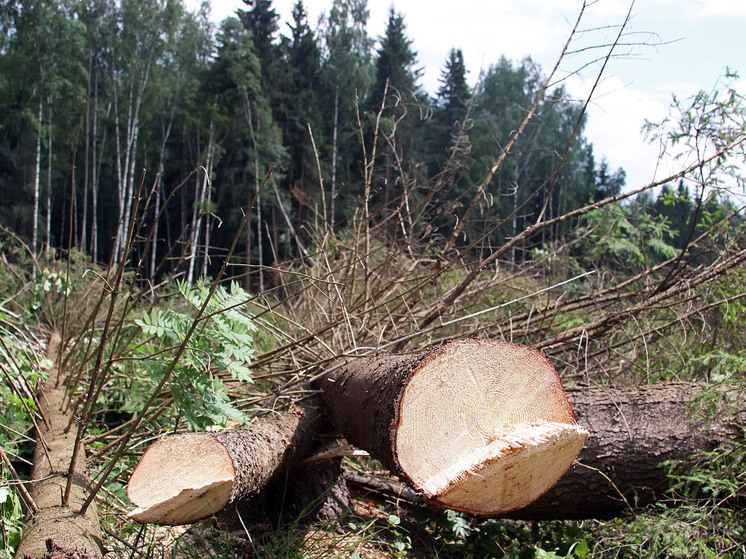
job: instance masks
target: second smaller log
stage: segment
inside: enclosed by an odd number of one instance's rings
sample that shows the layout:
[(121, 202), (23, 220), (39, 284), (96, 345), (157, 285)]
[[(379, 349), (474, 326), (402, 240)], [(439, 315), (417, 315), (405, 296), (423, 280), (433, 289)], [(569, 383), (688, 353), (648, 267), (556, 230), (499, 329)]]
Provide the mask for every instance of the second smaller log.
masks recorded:
[(455, 340), (436, 349), (412, 355), (383, 355), (350, 361), (320, 381), (322, 394), (335, 427), (347, 440), (370, 453), (431, 503), (441, 507), (482, 515), (500, 514), (526, 506), (551, 487), (572, 464), (588, 435), (576, 422), (559, 378), (549, 360), (537, 351), (524, 346), (483, 339)]
[(127, 491), (128, 497), (136, 507), (128, 516), (137, 522), (167, 525), (178, 525), (192, 523), (221, 511), (228, 503), (244, 497), (260, 494), (272, 480), (306, 457), (318, 434), (329, 429), (320, 408), (310, 405), (298, 406), (283, 414), (260, 419), (254, 425), (218, 432), (191, 433), (164, 438), (150, 446), (142, 456), (130, 478)]

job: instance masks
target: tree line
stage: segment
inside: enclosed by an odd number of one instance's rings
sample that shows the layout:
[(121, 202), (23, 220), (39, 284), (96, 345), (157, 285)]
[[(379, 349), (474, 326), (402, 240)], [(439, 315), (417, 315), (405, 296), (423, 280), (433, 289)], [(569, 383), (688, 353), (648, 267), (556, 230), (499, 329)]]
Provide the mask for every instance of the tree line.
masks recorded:
[[(454, 47), (443, 64), (439, 89), (432, 96), (420, 85), (421, 69), (403, 17), (392, 6), (384, 35), (376, 39), (369, 35), (367, 0), (334, 0), (313, 28), (301, 0), (284, 27), (270, 0), (244, 0), (245, 7), (216, 26), (210, 19), (208, 2), (195, 12), (187, 10), (182, 0), (9, 0), (0, 10), (0, 222), (29, 241), (35, 254), (44, 247), (76, 247), (101, 262), (119, 259), (130, 232), (153, 232), (153, 248), (142, 256), (145, 276), (179, 266), (189, 279), (214, 273), (246, 211), (251, 210), (233, 260), (251, 266), (271, 264), (301, 256), (308, 239), (324, 229), (340, 236), (361, 220), (378, 225), (382, 237), (395, 238), (398, 227), (410, 227), (409, 234), (426, 242), (453, 239), (481, 255), (542, 218), (557, 216), (578, 206), (619, 193), (625, 185), (624, 169), (612, 171), (583, 135), (584, 109), (558, 85), (541, 98), (534, 118), (489, 181), (483, 181), (544, 84), (542, 69), (531, 60), (498, 59), (470, 88), (462, 52)], [(540, 234), (542, 243), (562, 240), (578, 223), (566, 222)], [(679, 189), (679, 205), (659, 203), (659, 210), (675, 208), (680, 222), (693, 205), (687, 191)], [(513, 252), (513, 260), (526, 259), (528, 252)], [(361, 199), (368, 213), (360, 215)]]

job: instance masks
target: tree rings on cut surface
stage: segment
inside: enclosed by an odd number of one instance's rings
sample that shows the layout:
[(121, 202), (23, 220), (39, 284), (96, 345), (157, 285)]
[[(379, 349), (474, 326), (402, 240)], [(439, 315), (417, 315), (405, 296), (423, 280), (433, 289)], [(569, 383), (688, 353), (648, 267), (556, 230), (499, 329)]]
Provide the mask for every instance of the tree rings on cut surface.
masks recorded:
[(235, 474), (233, 463), (224, 446), (210, 433), (191, 433), (167, 438), (156, 442), (147, 449), (147, 460), (141, 460), (128, 482), (128, 497), (138, 508), (129, 513), (129, 517), (138, 522), (171, 525), (189, 523), (209, 516), (223, 509), (230, 500)]
[[(342, 434), (381, 460), (433, 504), (475, 514), (494, 515), (525, 507), (552, 486), (572, 464), (588, 435), (576, 422), (558, 376), (547, 358), (531, 348), (497, 341), (471, 339), (454, 341), (422, 354), (351, 361), (325, 383), (324, 399), (333, 410), (333, 421)], [(396, 393), (396, 397), (376, 397), (380, 393)], [(381, 442), (381, 432), (388, 433), (388, 442)]]

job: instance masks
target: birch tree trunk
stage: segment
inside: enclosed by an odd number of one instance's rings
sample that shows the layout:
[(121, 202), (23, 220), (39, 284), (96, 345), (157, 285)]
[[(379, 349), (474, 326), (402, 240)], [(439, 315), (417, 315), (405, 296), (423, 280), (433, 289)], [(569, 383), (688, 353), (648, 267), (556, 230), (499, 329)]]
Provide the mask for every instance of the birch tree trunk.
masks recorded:
[(121, 231), (118, 237), (114, 262), (119, 262), (130, 234), (129, 230), (130, 214), (132, 210), (134, 187), (134, 180), (137, 148), (140, 123), (139, 117), (142, 101), (148, 80), (150, 65), (149, 61), (140, 73), (137, 82), (134, 78), (130, 78), (124, 144), (124, 150), (121, 146), (121, 125), (119, 117), (118, 84), (116, 77), (116, 71), (112, 69), (113, 83), (113, 94), (115, 106), (115, 127), (117, 147), (117, 165), (119, 208), (119, 215), (121, 226)]
[(192, 215), (192, 230), (190, 234), (187, 281), (189, 285), (193, 285), (197, 255), (206, 198), (209, 182), (209, 171), (212, 167), (212, 160), (214, 149), (214, 121), (212, 118), (210, 122), (208, 144), (205, 165), (203, 169), (204, 173), (201, 182), (198, 176), (195, 182), (195, 197)]
[(336, 189), (337, 167), (338, 145), (339, 102), (339, 85), (335, 86), (334, 109), (333, 130), (332, 149), (332, 169), (330, 185), (331, 192), (330, 195), (330, 228), (332, 232), (334, 232), (335, 224), (335, 211)]
[(93, 55), (92, 50), (89, 46), (88, 61), (88, 76), (86, 96), (85, 137), (85, 145), (84, 166), (83, 189), (82, 216), (81, 234), (79, 244), (80, 248), (85, 251), (88, 247), (88, 204), (89, 188), (91, 140), (91, 116), (92, 104), (91, 99), (92, 93), (93, 61)]
[(48, 144), (48, 160), (47, 177), (46, 222), (46, 229), (45, 233), (47, 248), (48, 251), (51, 246), (51, 229), (52, 207), (52, 157), (53, 151), (52, 146), (53, 142), (52, 125), (52, 108), (51, 95), (48, 104), (49, 111), (48, 120), (49, 137)]
[(38, 223), (39, 209), (40, 187), (41, 144), (43, 124), (43, 96), (40, 89), (39, 96), (39, 100), (37, 120), (37, 126), (38, 124), (35, 154), (35, 161), (33, 179), (33, 192), (34, 198), (32, 228), (32, 253), (35, 259), (37, 255), (38, 239)]
[[(263, 256), (263, 244), (262, 221), (261, 202), (259, 191), (261, 187), (260, 182), (259, 154), (257, 142), (257, 134), (260, 128), (260, 123), (257, 115), (256, 129), (254, 125), (253, 113), (248, 95), (248, 91), (244, 87), (245, 107), (245, 115), (249, 128), (252, 142), (252, 146), (254, 158), (254, 180), (257, 196), (256, 200), (257, 220), (257, 243), (259, 266), (259, 292), (264, 293)], [(247, 289), (250, 276), (249, 272), (251, 264), (251, 234), (247, 231)], [(249, 205), (253, 197), (250, 189), (248, 193)]]
[[(211, 132), (210, 141), (210, 147), (208, 151), (208, 156), (205, 177), (204, 191), (206, 192), (206, 203), (208, 210), (212, 205), (212, 192), (211, 179), (213, 170), (215, 146), (214, 141), (214, 134)], [(210, 251), (211, 233), (213, 221), (213, 214), (211, 209), (205, 213), (205, 232), (204, 253), (202, 263), (202, 277), (206, 278), (208, 274), (209, 255)]]
[(163, 188), (163, 175), (165, 168), (165, 150), (171, 131), (174, 118), (175, 108), (176, 107), (172, 106), (166, 128), (164, 132), (160, 147), (159, 155), (158, 174), (157, 172), (155, 199), (153, 231), (153, 240), (151, 248), (151, 256), (150, 269), (151, 279), (155, 274), (157, 263), (157, 258), (158, 236), (159, 224), (157, 217), (160, 211), (160, 205)]

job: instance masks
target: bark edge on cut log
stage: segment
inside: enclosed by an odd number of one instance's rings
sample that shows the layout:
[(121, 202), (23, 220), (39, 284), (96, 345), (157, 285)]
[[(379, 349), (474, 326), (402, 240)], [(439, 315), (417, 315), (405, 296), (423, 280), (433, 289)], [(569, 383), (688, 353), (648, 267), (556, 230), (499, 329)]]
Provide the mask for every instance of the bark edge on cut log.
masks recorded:
[(572, 464), (588, 435), (576, 422), (558, 376), (548, 359), (537, 351), (524, 346), (486, 339), (460, 339), (419, 354), (363, 358), (350, 361), (319, 382), (334, 425), (350, 442), (368, 451), (431, 503), (443, 507), (481, 515), (495, 515), (526, 506), (551, 487)]
[(321, 409), (312, 404), (296, 406), (283, 414), (264, 416), (251, 425), (223, 431), (192, 433), (170, 436), (154, 443), (143, 454), (128, 481), (127, 494), (136, 508), (127, 515), (136, 522), (166, 525), (179, 525), (192, 523), (220, 512), (227, 504), (241, 498), (258, 494), (275, 478), (304, 458), (320, 433), (329, 431)]

